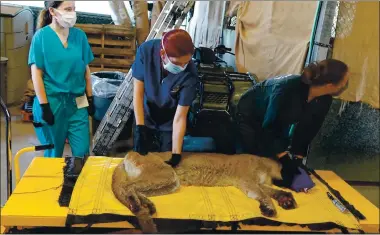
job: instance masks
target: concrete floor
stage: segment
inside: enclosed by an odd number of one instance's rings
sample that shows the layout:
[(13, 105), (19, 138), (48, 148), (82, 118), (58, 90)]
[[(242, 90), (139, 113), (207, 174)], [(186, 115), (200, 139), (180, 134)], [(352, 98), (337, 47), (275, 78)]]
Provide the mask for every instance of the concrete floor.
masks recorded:
[[(38, 145), (40, 144), (35, 135), (33, 127), (31, 123), (25, 123), (21, 121), (20, 110), (16, 107), (11, 107), (10, 111), (12, 115), (12, 149), (13, 155), (18, 151), (23, 148)], [(6, 179), (6, 153), (5, 142), (6, 144), (5, 135), (5, 122), (3, 114), (1, 117), (1, 160), (1, 205), (4, 205), (6, 201), (6, 186), (7, 188)], [(380, 187), (371, 187), (357, 186), (356, 189), (357, 190), (375, 205), (379, 208), (379, 195)], [(43, 152), (36, 152), (34, 153), (28, 153), (23, 155), (20, 163), (21, 174), (25, 171), (34, 157), (43, 155)], [(64, 155), (71, 155), (71, 151), (69, 145), (65, 145)]]
[[(11, 126), (12, 130), (12, 153), (13, 157), (20, 149), (27, 147), (35, 146), (40, 144), (35, 134), (33, 126), (31, 123), (22, 122), (20, 110), (16, 107), (11, 107), (10, 112), (12, 116), (12, 122)], [(1, 149), (1, 205), (4, 205), (6, 200), (6, 161), (6, 151), (5, 128), (5, 119), (3, 115), (1, 117), (1, 141), (0, 145)], [(20, 169), (22, 175), (27, 168), (34, 157), (39, 156), (43, 156), (43, 151), (35, 152), (23, 154), (20, 161)], [(70, 155), (71, 153), (70, 146), (66, 144), (64, 151), (64, 155)], [(15, 177), (13, 172), (13, 179)]]

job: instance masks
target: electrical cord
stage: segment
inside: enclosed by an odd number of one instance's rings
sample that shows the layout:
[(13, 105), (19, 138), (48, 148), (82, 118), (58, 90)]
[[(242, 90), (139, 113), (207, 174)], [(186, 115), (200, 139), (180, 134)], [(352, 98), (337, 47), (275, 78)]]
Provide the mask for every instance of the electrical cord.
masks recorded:
[(61, 185), (54, 187), (53, 187), (46, 189), (36, 191), (26, 192), (17, 193), (13, 192), (12, 194), (19, 194), (17, 195), (23, 194), (27, 194), (38, 193), (47, 191), (52, 190), (56, 190), (62, 187), (63, 185), (62, 183)]

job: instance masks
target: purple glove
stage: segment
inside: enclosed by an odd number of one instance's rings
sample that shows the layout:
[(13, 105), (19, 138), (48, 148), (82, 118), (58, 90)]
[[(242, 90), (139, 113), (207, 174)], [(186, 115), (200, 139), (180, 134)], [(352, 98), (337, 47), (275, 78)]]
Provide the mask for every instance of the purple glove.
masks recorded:
[(298, 168), (301, 173), (302, 174), (295, 175), (295, 176), (292, 183), (290, 188), (295, 191), (298, 192), (306, 190), (304, 189), (308, 190), (314, 187), (315, 185), (311, 178), (305, 170), (300, 167), (298, 167)]

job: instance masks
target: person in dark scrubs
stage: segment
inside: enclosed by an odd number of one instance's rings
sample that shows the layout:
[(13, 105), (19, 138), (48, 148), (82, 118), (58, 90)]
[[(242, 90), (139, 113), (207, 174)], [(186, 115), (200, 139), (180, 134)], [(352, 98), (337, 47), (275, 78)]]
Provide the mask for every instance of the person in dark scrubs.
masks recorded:
[[(318, 63), (314, 63), (307, 66), (301, 75), (292, 75), (280, 76), (264, 80), (251, 88), (242, 96), (237, 108), (238, 112), (237, 117), (239, 138), (243, 149), (243, 152), (278, 159), (282, 165), (282, 173), (283, 183), (285, 187), (290, 187), (295, 176), (300, 174), (298, 166), (302, 163), (302, 159), (307, 153), (308, 146), (316, 135), (321, 127), (332, 103), (332, 97), (340, 94), (348, 87), (348, 65), (338, 60), (328, 59)], [(294, 133), (290, 136), (290, 127), (295, 124)]]
[(135, 60), (132, 66), (132, 75), (134, 79), (134, 88), (133, 99), (135, 119), (134, 132), (134, 150), (142, 155), (146, 155), (149, 152), (172, 152), (172, 157), (167, 163), (173, 167), (177, 166), (181, 159), (181, 155), (184, 136), (186, 131), (187, 117), (189, 108), (196, 95), (196, 89), (198, 78), (196, 67), (191, 60), (194, 52), (194, 46), (190, 35), (185, 31), (181, 29), (174, 29), (164, 34), (162, 39), (156, 39), (150, 40), (144, 43), (138, 48)]

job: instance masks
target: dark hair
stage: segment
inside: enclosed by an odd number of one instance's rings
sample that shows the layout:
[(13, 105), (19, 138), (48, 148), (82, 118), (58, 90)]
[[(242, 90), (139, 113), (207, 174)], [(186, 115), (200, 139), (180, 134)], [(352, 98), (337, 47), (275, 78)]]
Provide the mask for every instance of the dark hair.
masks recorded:
[(52, 23), (52, 17), (49, 11), (50, 6), (51, 7), (53, 8), (57, 8), (64, 2), (62, 1), (44, 1), (44, 8), (40, 13), (38, 18), (37, 29), (43, 28), (44, 27)]
[(320, 62), (312, 63), (305, 67), (302, 73), (302, 81), (307, 84), (317, 86), (319, 86), (331, 83), (333, 84), (337, 84), (342, 81), (345, 75), (348, 71), (348, 66), (343, 62), (338, 60), (332, 59), (327, 59)]
[(163, 34), (162, 41), (166, 54), (170, 57), (179, 57), (191, 54), (192, 56), (194, 52), (194, 47), (191, 36), (185, 30), (179, 29), (175, 29)]

